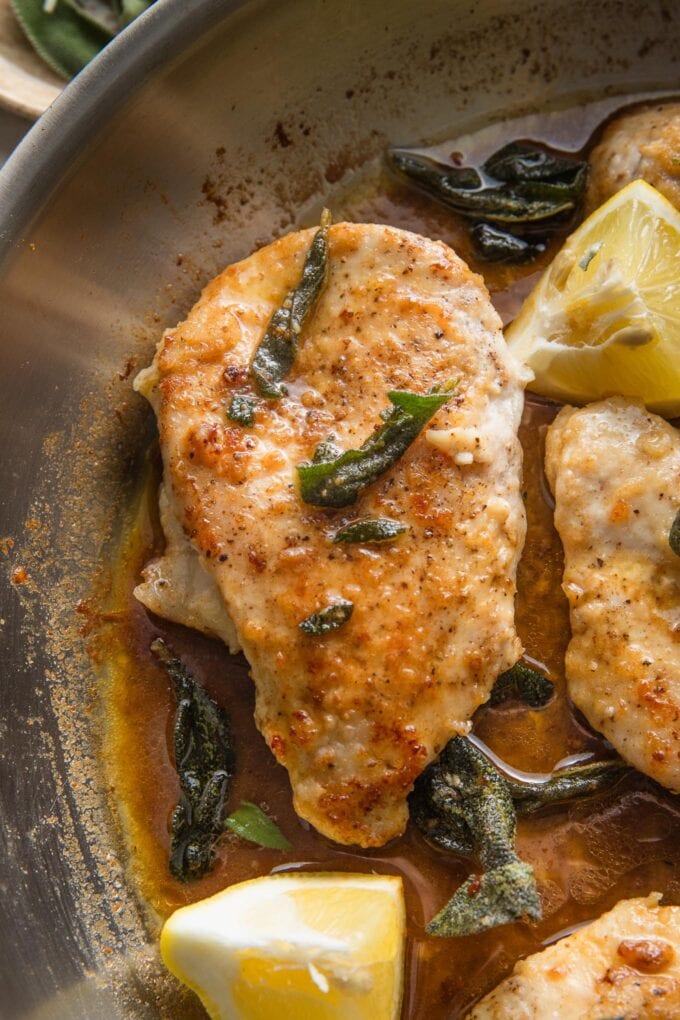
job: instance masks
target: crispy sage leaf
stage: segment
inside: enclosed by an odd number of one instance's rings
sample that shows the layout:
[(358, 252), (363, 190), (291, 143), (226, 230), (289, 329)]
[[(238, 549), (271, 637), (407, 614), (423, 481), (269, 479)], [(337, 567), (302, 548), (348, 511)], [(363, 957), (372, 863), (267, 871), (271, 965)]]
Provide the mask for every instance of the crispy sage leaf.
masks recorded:
[(381, 543), (394, 540), (401, 534), (408, 530), (407, 526), (389, 518), (374, 518), (355, 521), (348, 524), (335, 533), (333, 543)]
[(251, 374), (260, 395), (272, 399), (280, 399), (287, 391), (281, 382), (291, 369), (296, 355), (300, 333), (319, 297), (328, 275), (328, 233), (331, 220), (329, 210), (324, 210), (321, 219), (321, 225), (314, 237), (306, 256), (299, 282), (286, 296), (281, 306), (275, 311), (255, 352), (251, 365)]
[(545, 249), (546, 245), (542, 243), (532, 243), (496, 226), (482, 222), (473, 226), (470, 232), (476, 253), (480, 259), (489, 262), (501, 262), (517, 264), (533, 259)]
[(535, 920), (541, 919), (542, 914), (533, 871), (530, 865), (516, 857), (479, 875), (470, 874), (441, 911), (426, 925), (427, 934), (443, 937), (449, 937), (473, 934), (505, 924), (511, 923), (527, 916)]
[(354, 606), (351, 601), (340, 599), (312, 614), (299, 623), (299, 629), (309, 636), (321, 636), (338, 629), (349, 620), (353, 612)]
[(255, 421), (255, 413), (257, 405), (257, 400), (253, 397), (240, 392), (237, 392), (233, 394), (227, 414), (228, 418), (233, 421), (246, 427), (251, 427)]
[(614, 759), (568, 767), (554, 772), (549, 779), (541, 783), (522, 783), (507, 776), (505, 777), (518, 814), (523, 816), (535, 813), (543, 808), (597, 795), (612, 788), (631, 769), (622, 760)]
[(172, 655), (164, 641), (157, 639), (151, 644), (151, 650), (164, 667), (172, 681), (177, 701), (177, 709), (173, 732), (175, 767), (179, 776), (181, 795), (172, 817), (170, 871), (174, 877), (185, 882), (201, 877), (210, 867), (215, 844), (223, 830), (224, 807), (233, 775), (235, 762), (231, 734), (226, 714), (206, 693), (179, 659)]
[(584, 163), (575, 160), (569, 172), (561, 178), (516, 177), (502, 181), (481, 180), (476, 184), (461, 182), (461, 168), (452, 167), (410, 150), (393, 149), (388, 152), (388, 162), (394, 170), (413, 181), (419, 188), (463, 216), (494, 223), (529, 224), (554, 219), (574, 211), (580, 200), (585, 183), (586, 168)]
[[(523, 816), (533, 814), (541, 809), (593, 796), (611, 790), (631, 768), (619, 759), (608, 760), (573, 766), (558, 770), (546, 780), (522, 782), (501, 771), (487, 758), (488, 768), (496, 771), (504, 783), (514, 803), (516, 814)], [(457, 789), (451, 782), (451, 773), (445, 768), (441, 758), (432, 764), (417, 783), (410, 802), (411, 817), (427, 839), (446, 850), (464, 855), (473, 855), (475, 847), (474, 840), (468, 824), (468, 818)], [(476, 754), (483, 755), (482, 751), (476, 747)]]
[(676, 514), (671, 527), (669, 535), (669, 544), (673, 552), (678, 556), (680, 556), (680, 508)]
[[(483, 871), (482, 876), (471, 874), (450, 900), (426, 926), (428, 934), (445, 937), (472, 934), (528, 916), (538, 920), (541, 916), (541, 907), (532, 868), (518, 857), (514, 847), (516, 822), (513, 802), (504, 779), (483, 753), (465, 738), (455, 737), (448, 743), (434, 767), (451, 789), (451, 805), (455, 804), (471, 835), (474, 852), (478, 855)], [(418, 782), (427, 785), (432, 766)]]
[(271, 818), (267, 815), (256, 805), (250, 802), (242, 802), (238, 808), (228, 816), (224, 825), (241, 838), (267, 848), (282, 850), (291, 849), (292, 845)]
[(542, 181), (560, 180), (566, 183), (573, 181), (585, 163), (577, 158), (559, 156), (530, 142), (510, 142), (486, 160), (482, 167), (486, 175), (500, 181), (508, 182), (537, 180)]
[(554, 686), (550, 680), (542, 674), (520, 662), (499, 675), (493, 688), (489, 700), (489, 704), (494, 707), (511, 700), (520, 701), (535, 709), (543, 707), (550, 701), (554, 693)]
[(386, 395), (393, 406), (382, 413), (384, 423), (356, 450), (352, 449), (330, 459), (326, 459), (328, 452), (324, 443), (324, 460), (319, 460), (319, 446), (311, 462), (302, 463), (297, 467), (302, 498), (307, 504), (331, 507), (343, 507), (354, 503), (360, 491), (373, 482), (400, 458), (433, 416), (452, 397), (453, 385), (443, 392), (431, 392), (427, 394), (418, 394), (405, 391), (391, 391)]

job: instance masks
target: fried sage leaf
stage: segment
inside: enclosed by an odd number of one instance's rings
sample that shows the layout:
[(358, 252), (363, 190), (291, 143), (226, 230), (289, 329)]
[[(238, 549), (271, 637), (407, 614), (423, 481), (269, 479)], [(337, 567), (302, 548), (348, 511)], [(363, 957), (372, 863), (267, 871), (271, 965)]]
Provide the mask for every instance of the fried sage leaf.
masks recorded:
[(486, 160), (482, 167), (486, 175), (497, 180), (512, 183), (516, 181), (548, 181), (559, 180), (565, 183), (573, 181), (585, 165), (584, 161), (571, 157), (565, 157), (554, 154), (543, 148), (529, 142), (510, 142)]
[(509, 701), (519, 701), (535, 709), (543, 707), (552, 699), (554, 692), (554, 686), (550, 680), (542, 674), (518, 661), (514, 666), (500, 674), (492, 690), (489, 700), (489, 704), (494, 707)]
[(412, 181), (422, 190), (463, 216), (494, 223), (519, 224), (533, 224), (563, 216), (575, 210), (581, 198), (585, 184), (587, 164), (579, 160), (557, 159), (538, 146), (518, 143), (504, 147), (477, 170), (473, 168), (451, 167), (413, 150), (394, 148), (388, 151), (388, 163), (396, 172)]
[(250, 371), (256, 387), (261, 396), (271, 399), (279, 399), (288, 392), (281, 382), (291, 369), (296, 355), (300, 333), (320, 295), (328, 275), (328, 235), (330, 224), (330, 213), (324, 209), (320, 226), (315, 235), (306, 256), (299, 282), (286, 296), (282, 304), (273, 314), (252, 359)]
[(472, 934), (528, 916), (537, 919), (541, 917), (541, 908), (532, 868), (520, 860), (514, 848), (516, 820), (514, 807), (507, 785), (498, 771), (481, 751), (466, 738), (456, 737), (448, 743), (434, 767), (430, 768), (418, 782), (426, 785), (437, 771), (451, 789), (450, 807), (456, 806), (452, 816), (463, 819), (471, 835), (473, 850), (477, 855), (483, 868), (483, 875), (470, 875), (452, 898), (426, 926), (428, 934), (447, 937)]
[(538, 920), (542, 915), (532, 866), (516, 858), (479, 875), (470, 874), (445, 906), (425, 927), (428, 934), (443, 937), (450, 937), (472, 934), (515, 921), (525, 916)]
[(394, 540), (401, 534), (408, 530), (407, 526), (389, 518), (375, 518), (355, 521), (348, 524), (335, 533), (333, 543), (381, 543)]
[(224, 807), (233, 775), (235, 762), (231, 734), (226, 715), (195, 680), (181, 661), (175, 657), (160, 638), (151, 644), (151, 650), (164, 667), (172, 681), (177, 701), (177, 709), (173, 732), (175, 767), (179, 776), (181, 795), (172, 817), (170, 868), (173, 877), (184, 882), (199, 878), (210, 868), (215, 844), (223, 830)]
[(228, 418), (233, 421), (246, 427), (251, 427), (255, 421), (255, 413), (257, 405), (257, 400), (253, 397), (237, 391), (232, 397), (227, 414)]
[(340, 599), (312, 614), (299, 623), (299, 629), (309, 636), (321, 636), (338, 629), (351, 618), (354, 606), (351, 601)]
[(292, 844), (285, 837), (273, 820), (256, 805), (250, 802), (242, 802), (238, 808), (228, 816), (224, 825), (241, 838), (270, 849), (287, 850), (292, 848)]
[[(349, 450), (331, 459), (325, 443), (318, 447), (311, 462), (301, 463), (297, 468), (302, 498), (307, 504), (339, 508), (353, 504), (361, 490), (373, 482), (400, 458), (434, 415), (452, 397), (453, 389), (453, 385), (444, 391), (419, 394), (403, 391), (390, 391), (387, 395), (393, 407), (382, 412), (383, 424), (357, 449)], [(324, 447), (323, 460), (319, 456), (320, 446)]]
[(669, 533), (669, 544), (673, 552), (678, 556), (680, 556), (680, 510), (678, 510), (676, 514)]
[[(631, 768), (619, 759), (608, 760), (567, 767), (556, 771), (547, 779), (522, 782), (501, 771), (487, 757), (487, 767), (498, 773), (513, 800), (516, 814), (522, 816), (533, 814), (541, 809), (597, 795), (611, 789)], [(468, 817), (455, 787), (451, 785), (451, 775), (441, 764), (440, 757), (417, 782), (410, 804), (411, 816), (426, 838), (443, 849), (464, 855), (472, 855), (475, 850), (474, 839), (468, 823)], [(476, 754), (484, 755), (480, 749), (476, 747)]]
[(620, 759), (613, 759), (573, 766), (555, 771), (549, 779), (541, 783), (522, 783), (508, 776), (504, 776), (516, 808), (517, 814), (523, 816), (535, 813), (543, 808), (596, 795), (611, 789), (631, 769)]
[(476, 253), (480, 259), (489, 262), (500, 262), (518, 264), (529, 261), (545, 250), (546, 245), (542, 243), (532, 243), (496, 226), (482, 222), (472, 227), (470, 232)]

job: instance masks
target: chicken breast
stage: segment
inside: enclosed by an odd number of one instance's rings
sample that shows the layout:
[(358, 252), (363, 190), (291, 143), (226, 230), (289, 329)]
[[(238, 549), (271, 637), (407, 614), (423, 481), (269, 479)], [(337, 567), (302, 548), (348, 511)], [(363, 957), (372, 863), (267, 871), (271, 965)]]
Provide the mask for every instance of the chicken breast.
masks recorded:
[(620, 115), (609, 124), (590, 157), (590, 172), (586, 203), (589, 210), (596, 208), (631, 181), (642, 178), (659, 190), (676, 208), (680, 209), (680, 102), (657, 104)]
[(580, 409), (564, 408), (549, 429), (546, 446), (546, 472), (555, 497), (555, 523), (564, 545), (565, 563), (563, 587), (569, 601), (572, 635), (565, 660), (569, 695), (594, 728), (602, 732), (628, 762), (676, 792), (680, 792), (680, 559), (669, 546), (669, 533), (680, 504), (680, 434), (671, 425), (632, 400), (616, 397)]
[(606, 914), (558, 942), (518, 963), (509, 977), (502, 982), (468, 1014), (468, 1020), (626, 1020), (669, 1020), (680, 1015), (680, 906), (659, 906), (660, 894), (654, 892), (649, 897), (622, 901)]
[[(329, 228), (329, 279), (303, 335), (281, 400), (259, 400), (252, 428), (226, 419), (232, 396), (248, 383), (248, 368), (272, 315), (297, 281), (315, 231), (292, 233), (227, 270), (209, 285), (185, 322), (164, 335), (153, 365), (137, 383), (156, 408), (168, 495), (193, 548), (216, 583), (251, 669), (257, 690), (256, 721), (274, 754), (290, 773), (296, 810), (322, 833), (342, 843), (378, 846), (402, 832), (407, 819), (407, 796), (417, 776), (453, 734), (468, 732), (470, 716), (487, 697), (497, 675), (516, 661), (522, 650), (514, 626), (515, 572), (526, 529), (520, 490), (521, 452), (516, 434), (522, 407), (523, 371), (509, 355), (483, 282), (445, 245), (388, 227), (344, 223)], [(394, 388), (422, 393), (455, 380), (455, 392), (397, 462), (360, 493), (355, 504), (335, 511), (303, 502), (295, 469), (332, 435), (342, 449), (357, 448), (372, 434)], [(407, 531), (384, 544), (333, 544), (333, 535), (347, 522), (377, 516), (393, 518)], [(353, 604), (352, 618), (330, 633), (309, 635), (299, 623), (341, 599)]]
[(163, 483), (159, 490), (159, 516), (166, 544), (163, 556), (149, 561), (143, 572), (143, 581), (134, 590), (135, 597), (150, 611), (164, 618), (221, 639), (234, 654), (241, 650), (234, 626), (214, 577), (204, 567), (202, 561), (186, 536)]

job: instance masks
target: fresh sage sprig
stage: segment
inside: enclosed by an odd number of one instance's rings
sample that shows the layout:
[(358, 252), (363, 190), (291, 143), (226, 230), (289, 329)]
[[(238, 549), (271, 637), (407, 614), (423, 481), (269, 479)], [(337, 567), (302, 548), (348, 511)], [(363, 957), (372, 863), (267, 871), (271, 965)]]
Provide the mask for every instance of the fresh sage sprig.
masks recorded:
[(282, 850), (291, 849), (292, 845), (271, 818), (267, 815), (256, 805), (250, 802), (242, 802), (239, 807), (225, 819), (225, 827), (243, 839), (266, 848)]
[(678, 556), (680, 556), (680, 508), (676, 514), (669, 533), (669, 545), (673, 552)]
[(327, 209), (321, 215), (321, 224), (315, 235), (305, 258), (299, 282), (286, 296), (282, 304), (273, 314), (253, 356), (250, 372), (259, 395), (270, 399), (279, 399), (288, 392), (281, 382), (291, 369), (296, 355), (300, 334), (320, 295), (328, 275), (328, 234), (332, 217)]
[(423, 428), (453, 394), (454, 384), (450, 384), (445, 390), (419, 394), (406, 391), (391, 391), (386, 395), (393, 407), (382, 412), (383, 425), (376, 429), (360, 448), (337, 453), (337, 448), (326, 443), (318, 446), (311, 462), (301, 463), (297, 468), (302, 499), (308, 504), (338, 508), (353, 504), (361, 490), (373, 482), (398, 460), (418, 436)]
[(509, 701), (519, 701), (534, 709), (542, 708), (552, 699), (554, 692), (554, 686), (550, 680), (542, 674), (520, 662), (499, 675), (491, 692), (488, 704), (495, 707)]
[(505, 146), (478, 167), (451, 166), (409, 149), (393, 148), (387, 152), (388, 165), (423, 191), (460, 215), (477, 222), (471, 232), (478, 256), (488, 261), (520, 262), (534, 257), (544, 249), (547, 237), (574, 213), (581, 201), (586, 181), (587, 163), (576, 158), (557, 156), (536, 143), (516, 142)]
[(470, 874), (450, 900), (426, 926), (426, 931), (433, 936), (448, 937), (472, 934), (528, 916), (534, 919), (541, 918), (541, 904), (531, 866), (519, 859), (514, 846), (516, 823), (514, 806), (508, 789), (500, 774), (483, 754), (468, 739), (457, 737), (449, 742), (434, 767), (429, 769), (419, 781), (421, 794), (427, 798), (432, 793), (428, 788), (432, 774), (438, 773), (449, 790), (445, 796), (441, 782), (437, 784), (438, 803), (447, 807), (453, 821), (452, 833), (463, 823), (471, 836), (472, 852), (478, 857), (483, 870), (481, 875)]
[(56, 73), (65, 78), (71, 78), (83, 68), (114, 36), (151, 5), (154, 0), (10, 0), (15, 16), (34, 50)]
[(351, 522), (338, 530), (333, 537), (333, 543), (359, 543), (363, 544), (391, 542), (407, 530), (407, 526), (389, 518), (368, 518)]
[(344, 599), (338, 599), (322, 609), (310, 615), (299, 623), (299, 629), (308, 636), (322, 636), (338, 629), (349, 620), (353, 612), (354, 607), (352, 602)]
[(187, 882), (201, 877), (210, 867), (216, 843), (223, 830), (224, 809), (234, 772), (235, 762), (232, 739), (226, 714), (207, 694), (195, 680), (181, 660), (174, 656), (161, 638), (151, 644), (151, 650), (171, 678), (175, 691), (177, 706), (173, 735), (175, 767), (179, 777), (181, 795), (172, 817), (170, 867), (171, 874), (180, 881)]

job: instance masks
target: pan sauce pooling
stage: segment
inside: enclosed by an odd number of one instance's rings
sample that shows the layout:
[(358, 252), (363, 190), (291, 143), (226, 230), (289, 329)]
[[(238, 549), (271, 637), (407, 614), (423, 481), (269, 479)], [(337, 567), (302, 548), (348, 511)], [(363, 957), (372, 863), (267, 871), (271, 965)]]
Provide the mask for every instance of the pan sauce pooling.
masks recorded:
[[(470, 1004), (508, 972), (514, 960), (540, 949), (542, 940), (567, 927), (599, 915), (623, 897), (661, 889), (671, 901), (680, 895), (679, 874), (680, 819), (673, 800), (639, 774), (632, 775), (608, 797), (519, 823), (518, 850), (534, 867), (543, 902), (544, 920), (535, 925), (516, 924), (475, 937), (440, 942), (423, 937), (423, 924), (438, 910), (469, 871), (469, 864), (430, 850), (412, 828), (378, 857), (341, 853), (325, 844), (312, 832), (297, 830), (282, 778), (248, 724), (250, 697), (244, 675), (225, 687), (219, 677), (233, 668), (219, 650), (193, 641), (188, 633), (169, 630), (169, 639), (190, 661), (211, 692), (236, 716), (241, 766), (235, 796), (266, 802), (295, 844), (294, 852), (279, 855), (233, 844), (219, 848), (214, 873), (191, 888), (180, 887), (167, 877), (167, 817), (176, 797), (172, 767), (165, 751), (159, 768), (157, 747), (164, 746), (167, 714), (172, 707), (153, 667), (138, 665), (159, 625), (129, 607), (129, 620), (119, 631), (123, 660), (129, 644), (138, 649), (138, 657), (121, 666), (121, 682), (117, 686), (119, 717), (136, 718), (135, 733), (128, 721), (118, 727), (118, 753), (121, 796), (127, 803), (130, 824), (139, 853), (138, 871), (144, 894), (163, 916), (180, 904), (281, 864), (306, 861), (326, 869), (395, 870), (406, 877), (410, 957), (405, 1016), (432, 1020), (464, 1016)], [(524, 488), (529, 528), (519, 576), (518, 631), (528, 654), (546, 664), (559, 696), (542, 712), (480, 710), (475, 719), (475, 731), (516, 768), (547, 772), (561, 759), (580, 751), (608, 753), (599, 740), (577, 721), (563, 696), (563, 661), (568, 629), (566, 605), (560, 593), (561, 553), (542, 479), (541, 432), (553, 417), (554, 409), (528, 401), (521, 435), (525, 451)], [(451, 241), (469, 257), (464, 231), (455, 220), (393, 182), (382, 179), (374, 196), (363, 191), (350, 210), (355, 218), (390, 220)], [(492, 290), (505, 290), (502, 307), (517, 307), (511, 285), (529, 270), (492, 267), (486, 276)], [(133, 577), (152, 541), (149, 532), (128, 547), (128, 578)], [(213, 618), (207, 629), (229, 637), (229, 622)], [(187, 555), (183, 583), (194, 570)], [(155, 783), (139, 783), (152, 768)], [(200, 570), (199, 599), (207, 576)], [(138, 760), (121, 763), (139, 750)]]

